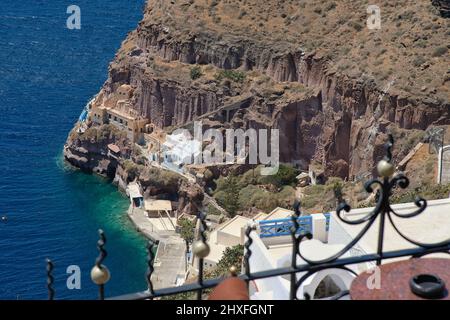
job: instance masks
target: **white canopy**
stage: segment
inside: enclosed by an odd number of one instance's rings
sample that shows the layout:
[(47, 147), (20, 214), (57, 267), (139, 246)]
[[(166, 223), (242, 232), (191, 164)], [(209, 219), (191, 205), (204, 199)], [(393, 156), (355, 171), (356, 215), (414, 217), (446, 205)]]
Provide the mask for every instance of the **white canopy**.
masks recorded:
[(134, 199), (135, 198), (142, 198), (143, 196), (140, 191), (139, 185), (135, 183), (131, 183), (133, 184), (129, 184), (127, 190), (128, 188), (128, 193), (130, 197), (130, 198)]

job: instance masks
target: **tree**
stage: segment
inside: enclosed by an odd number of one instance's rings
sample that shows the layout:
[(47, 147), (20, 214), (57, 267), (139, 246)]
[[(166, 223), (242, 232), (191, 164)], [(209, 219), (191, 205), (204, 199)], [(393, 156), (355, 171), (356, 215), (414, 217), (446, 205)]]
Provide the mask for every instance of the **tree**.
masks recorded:
[(190, 76), (192, 80), (195, 80), (199, 78), (203, 75), (200, 67), (198, 66), (193, 67), (190, 71)]
[(262, 176), (261, 181), (262, 183), (267, 184), (271, 184), (279, 188), (286, 185), (295, 185), (296, 181), (296, 177), (298, 174), (298, 170), (297, 170), (291, 166), (289, 166), (281, 164), (276, 174), (267, 176)]
[(241, 244), (231, 247), (227, 247), (223, 253), (222, 257), (217, 264), (213, 272), (214, 277), (226, 276), (229, 274), (229, 270), (232, 266), (236, 267), (238, 275), (241, 271), (241, 266), (243, 257), (244, 249), (243, 245), (239, 245)]
[(186, 247), (185, 258), (185, 267), (187, 271), (188, 263), (188, 255), (190, 243), (191, 245), (194, 240), (195, 236), (195, 224), (190, 220), (185, 218), (181, 218), (178, 223), (180, 227), (180, 236), (184, 239)]
[(191, 244), (194, 240), (194, 236), (195, 224), (190, 220), (185, 218), (181, 218), (178, 223), (180, 227), (180, 236), (184, 239), (186, 243)]
[(296, 178), (299, 173), (296, 169), (291, 166), (285, 165), (280, 165), (279, 169), (276, 175), (280, 181), (282, 185), (294, 185), (296, 182)]
[(234, 175), (229, 175), (225, 180), (224, 190), (223, 190), (225, 194), (224, 195), (223, 204), (222, 204), (232, 218), (233, 217), (235, 216), (239, 208), (239, 187), (237, 179)]

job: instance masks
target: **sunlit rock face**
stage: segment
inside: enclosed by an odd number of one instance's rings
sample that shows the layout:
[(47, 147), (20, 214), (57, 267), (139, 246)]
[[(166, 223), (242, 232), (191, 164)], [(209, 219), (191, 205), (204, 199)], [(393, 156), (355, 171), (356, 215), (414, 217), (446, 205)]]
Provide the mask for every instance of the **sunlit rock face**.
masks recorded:
[[(411, 4), (412, 14), (400, 3), (384, 9), (382, 30), (378, 32), (366, 29), (367, 9), (359, 0), (324, 1), (319, 5), (309, 0), (285, 1), (160, 1), (148, 0), (143, 21), (129, 34), (110, 66), (109, 77), (100, 92), (106, 97), (114, 94), (121, 85), (128, 84), (134, 88), (134, 94), (130, 106), (159, 129), (174, 129), (200, 119), (205, 123), (204, 127), (233, 128), (274, 128), (280, 130), (280, 159), (306, 168), (313, 161), (323, 165), (326, 175), (351, 178), (370, 173), (382, 154), (381, 146), (389, 132), (393, 132), (400, 145), (418, 130), (426, 130), (433, 126), (450, 124), (448, 55), (440, 55), (443, 38), (448, 40), (448, 22), (422, 3)], [(409, 150), (395, 149), (394, 158), (402, 158)], [(430, 23), (433, 32), (420, 29), (419, 24)], [(393, 32), (405, 28), (410, 35), (400, 35)], [(230, 106), (238, 106), (228, 113), (222, 110)], [(427, 41), (427, 49), (415, 44)], [(193, 76), (193, 68), (198, 68), (199, 76)], [(445, 4), (449, 1), (433, 1)]]

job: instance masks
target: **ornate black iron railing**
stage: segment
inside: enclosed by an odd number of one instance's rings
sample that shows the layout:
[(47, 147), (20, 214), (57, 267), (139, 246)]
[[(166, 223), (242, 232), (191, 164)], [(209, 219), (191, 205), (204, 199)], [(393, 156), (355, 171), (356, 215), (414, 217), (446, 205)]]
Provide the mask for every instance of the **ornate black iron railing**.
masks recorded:
[[(400, 214), (391, 207), (390, 198), (395, 187), (407, 188), (409, 184), (408, 178), (401, 173), (394, 175), (395, 168), (392, 162), (392, 155), (393, 139), (391, 135), (386, 145), (386, 156), (376, 166), (381, 179), (372, 179), (365, 184), (366, 191), (370, 193), (376, 192), (376, 203), (373, 211), (358, 219), (348, 220), (343, 213), (351, 210), (350, 206), (338, 195), (339, 204), (336, 213), (337, 218), (345, 224), (354, 225), (360, 225), (365, 224), (357, 235), (337, 253), (327, 258), (315, 261), (307, 258), (301, 251), (301, 241), (312, 238), (312, 233), (299, 233), (300, 202), (294, 204), (295, 213), (292, 217), (292, 224), (290, 231), (292, 242), (292, 255), (290, 267), (280, 268), (256, 272), (251, 272), (250, 259), (252, 255), (252, 246), (253, 240), (251, 236), (255, 229), (253, 225), (248, 227), (245, 233), (246, 237), (244, 248), (243, 265), (244, 269), (242, 275), (232, 275), (237, 276), (248, 283), (255, 280), (288, 275), (290, 280), (290, 291), (289, 298), (293, 300), (298, 299), (298, 291), (302, 284), (310, 277), (322, 270), (334, 268), (348, 271), (356, 276), (356, 272), (348, 267), (362, 263), (374, 262), (379, 266), (385, 259), (402, 258), (418, 258), (435, 253), (443, 253), (450, 254), (450, 239), (434, 244), (423, 243), (412, 239), (401, 232), (394, 221), (393, 216), (401, 219), (414, 217), (424, 212), (427, 206), (426, 200), (418, 197), (415, 202), (418, 210), (405, 214)], [(199, 238), (193, 245), (193, 251), (198, 259), (198, 276), (196, 282), (175, 287), (160, 289), (154, 289), (151, 278), (154, 270), (153, 266), (154, 258), (154, 245), (151, 241), (148, 246), (148, 269), (145, 277), (148, 284), (148, 290), (110, 298), (111, 299), (136, 300), (151, 299), (189, 292), (195, 292), (198, 300), (202, 300), (204, 291), (214, 287), (221, 282), (223, 278), (210, 279), (204, 280), (204, 258), (208, 256), (210, 250), (207, 241), (206, 233), (207, 227), (204, 214), (200, 213), (198, 217), (200, 221)], [(102, 264), (107, 255), (104, 248), (106, 241), (104, 233), (100, 230), (100, 239), (97, 244), (100, 253), (91, 272), (91, 279), (99, 286), (99, 299), (105, 299), (105, 286), (110, 277), (107, 267)], [(376, 253), (357, 256), (344, 257), (360, 240), (374, 224), (379, 217), (379, 224)], [(397, 234), (409, 243), (414, 244), (415, 248), (384, 252), (385, 229), (387, 220), (391, 224)], [(47, 285), (49, 299), (53, 299), (55, 295), (53, 284), (54, 280), (52, 275), (53, 265), (51, 261), (47, 259)], [(349, 294), (345, 289), (328, 299), (339, 299)], [(301, 299), (312, 299), (309, 295), (305, 293)], [(298, 264), (299, 257), (303, 260), (303, 264)]]

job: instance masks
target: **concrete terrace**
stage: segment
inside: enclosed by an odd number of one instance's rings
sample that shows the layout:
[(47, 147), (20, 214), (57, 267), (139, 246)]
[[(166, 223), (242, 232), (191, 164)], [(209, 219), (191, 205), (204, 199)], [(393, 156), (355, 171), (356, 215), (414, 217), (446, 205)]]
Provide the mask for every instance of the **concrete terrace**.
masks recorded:
[[(405, 235), (410, 238), (423, 243), (435, 243), (448, 240), (450, 233), (449, 219), (450, 205), (450, 199), (430, 200), (425, 211), (416, 217), (405, 219), (394, 216), (393, 219), (399, 230)], [(329, 243), (347, 243), (359, 233), (365, 224), (359, 225), (353, 225), (342, 223), (336, 216), (336, 212), (331, 212), (332, 218), (330, 222), (330, 234)], [(383, 248), (386, 252), (390, 251), (414, 248), (415, 246), (401, 238), (387, 219), (384, 234), (385, 239)], [(359, 242), (358, 245), (366, 254), (375, 253), (377, 248), (378, 230), (380, 218), (378, 216), (373, 225)], [(350, 212), (343, 215), (349, 220), (355, 220), (364, 217), (371, 212), (374, 208), (362, 208), (360, 209), (354, 209)], [(418, 209), (413, 203), (393, 204), (392, 207), (397, 213), (405, 215)]]
[(155, 289), (158, 289), (176, 286), (184, 283), (185, 277), (186, 263), (185, 253), (186, 247), (184, 242), (180, 238), (170, 237), (170, 238), (159, 243), (153, 267), (155, 268), (151, 278)]
[(157, 251), (155, 256), (154, 267), (154, 271), (152, 275), (152, 281), (155, 289), (175, 286), (184, 282), (185, 276), (185, 251), (186, 249), (184, 241), (173, 231), (163, 231), (157, 228), (152, 224), (150, 219), (145, 214), (144, 210), (130, 206), (128, 212), (128, 216), (135, 225), (138, 231), (142, 232), (145, 236), (155, 242), (159, 242)]

